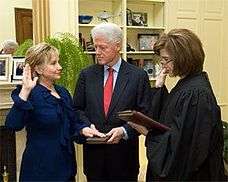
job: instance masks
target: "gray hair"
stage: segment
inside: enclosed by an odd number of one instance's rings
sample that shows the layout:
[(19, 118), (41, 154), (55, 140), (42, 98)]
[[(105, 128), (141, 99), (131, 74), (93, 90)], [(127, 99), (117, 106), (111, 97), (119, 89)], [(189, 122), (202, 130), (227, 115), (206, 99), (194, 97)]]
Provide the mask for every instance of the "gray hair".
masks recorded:
[(6, 40), (2, 43), (2, 47), (5, 48), (12, 48), (16, 49), (18, 47), (18, 43), (16, 41), (9, 39), (10, 40)]
[(102, 23), (97, 25), (91, 30), (91, 34), (93, 39), (98, 36), (102, 36), (104, 38), (109, 42), (116, 43), (121, 43), (122, 41), (122, 32), (121, 28), (117, 25), (113, 23)]

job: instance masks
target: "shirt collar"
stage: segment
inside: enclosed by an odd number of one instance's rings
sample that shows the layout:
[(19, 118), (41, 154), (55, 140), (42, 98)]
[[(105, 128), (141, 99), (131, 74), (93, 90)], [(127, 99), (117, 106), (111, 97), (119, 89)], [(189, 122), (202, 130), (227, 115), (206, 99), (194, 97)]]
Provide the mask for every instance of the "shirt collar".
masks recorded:
[[(115, 72), (119, 72), (119, 71), (121, 64), (122, 59), (120, 57), (116, 64), (115, 63), (112, 67)], [(106, 71), (109, 67), (110, 66), (104, 65), (104, 71)]]

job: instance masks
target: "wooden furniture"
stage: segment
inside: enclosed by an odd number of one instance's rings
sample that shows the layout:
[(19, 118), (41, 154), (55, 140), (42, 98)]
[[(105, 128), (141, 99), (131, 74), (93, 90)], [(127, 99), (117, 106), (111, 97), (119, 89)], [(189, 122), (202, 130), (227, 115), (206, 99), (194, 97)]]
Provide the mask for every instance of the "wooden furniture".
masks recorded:
[[(0, 110), (4, 110), (9, 109), (12, 107), (13, 103), (12, 99), (11, 98), (11, 94), (12, 90), (14, 90), (15, 89), (17, 84), (19, 84), (19, 82), (12, 83), (8, 82), (1, 82), (0, 85)], [(4, 118), (2, 117), (0, 117), (0, 126), (3, 125), (4, 125)]]
[(10, 95), (12, 91), (19, 82), (10, 83), (8, 82), (1, 82), (0, 85), (0, 181), (2, 181), (2, 175), (4, 171), (4, 166), (6, 166), (6, 170), (8, 174), (8, 177), (9, 181), (16, 181), (16, 145), (15, 132), (12, 131), (8, 129), (6, 129), (4, 125), (6, 116), (13, 103), (13, 102)]
[(0, 177), (0, 181), (2, 181), (2, 175), (4, 171), (4, 166), (6, 166), (6, 170), (8, 174), (8, 177), (9, 181), (16, 181), (16, 147), (15, 136), (15, 132), (11, 130), (5, 128), (5, 126), (0, 126), (0, 173), (1, 173)]

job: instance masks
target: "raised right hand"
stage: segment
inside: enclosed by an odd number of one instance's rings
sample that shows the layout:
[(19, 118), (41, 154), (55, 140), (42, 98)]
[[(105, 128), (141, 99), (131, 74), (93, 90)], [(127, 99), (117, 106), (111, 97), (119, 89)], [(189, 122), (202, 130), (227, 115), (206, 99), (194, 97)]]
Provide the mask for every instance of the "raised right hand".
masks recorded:
[(37, 82), (38, 78), (39, 77), (34, 77), (32, 80), (31, 70), (30, 66), (27, 64), (26, 64), (23, 70), (22, 85), (22, 87), (21, 91), (19, 95), (20, 98), (26, 101), (31, 91), (35, 86)]

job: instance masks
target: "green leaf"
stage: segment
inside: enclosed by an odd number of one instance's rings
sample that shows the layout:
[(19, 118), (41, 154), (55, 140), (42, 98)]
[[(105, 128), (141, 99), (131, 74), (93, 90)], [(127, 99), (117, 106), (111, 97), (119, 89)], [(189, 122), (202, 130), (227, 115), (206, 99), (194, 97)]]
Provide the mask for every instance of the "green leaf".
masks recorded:
[(44, 41), (56, 47), (59, 51), (60, 55), (59, 54), (60, 60), (60, 64), (63, 68), (62, 72), (61, 79), (56, 82), (68, 89), (71, 94), (72, 95), (73, 95), (75, 88), (76, 82), (78, 78), (80, 71), (87, 66), (91, 64), (92, 64), (92, 62), (84, 52), (79, 42), (75, 36), (70, 33), (58, 33), (53, 37), (49, 37)]
[(14, 54), (14, 56), (25, 56), (26, 52), (33, 44), (33, 40), (31, 39), (26, 39), (23, 43), (19, 45), (19, 46)]

